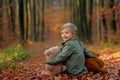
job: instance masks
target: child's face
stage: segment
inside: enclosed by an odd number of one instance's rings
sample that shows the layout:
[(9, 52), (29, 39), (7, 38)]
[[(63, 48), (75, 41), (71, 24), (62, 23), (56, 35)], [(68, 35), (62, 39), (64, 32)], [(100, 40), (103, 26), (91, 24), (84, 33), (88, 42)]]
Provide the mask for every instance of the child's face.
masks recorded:
[(74, 36), (74, 32), (71, 32), (69, 28), (65, 28), (67, 29), (63, 29), (61, 32), (61, 37), (64, 42), (68, 41), (70, 39)]

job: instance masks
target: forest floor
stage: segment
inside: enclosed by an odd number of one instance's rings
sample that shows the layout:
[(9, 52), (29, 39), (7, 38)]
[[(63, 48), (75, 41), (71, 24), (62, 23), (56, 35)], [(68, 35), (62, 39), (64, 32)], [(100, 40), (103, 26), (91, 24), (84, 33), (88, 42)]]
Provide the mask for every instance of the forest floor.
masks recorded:
[[(45, 22), (48, 23), (44, 26), (50, 26), (46, 28), (47, 36), (45, 36), (46, 40), (43, 42), (32, 42), (26, 45), (25, 44), (25, 49), (30, 52), (34, 55), (27, 59), (28, 60), (18, 62), (18, 67), (15, 69), (8, 68), (3, 70), (4, 71), (0, 71), (0, 80), (48, 80), (48, 77), (50, 76), (45, 76), (41, 75), (43, 70), (45, 70), (45, 56), (43, 54), (45, 49), (46, 49), (52, 46), (59, 45), (60, 41), (60, 37), (57, 35), (60, 33), (56, 32), (53, 32), (56, 30), (63, 24), (64, 24), (65, 21), (64, 17), (60, 17), (63, 16), (62, 12), (58, 9), (60, 8), (52, 8), (54, 9), (50, 9), (55, 13), (48, 12), (48, 15), (52, 15), (50, 16), (46, 16), (46, 19), (50, 19)], [(68, 75), (66, 74), (62, 74), (54, 77), (54, 80), (120, 80), (120, 48), (116, 46), (108, 47), (104, 47), (93, 45), (84, 45), (89, 49), (95, 51), (93, 52), (99, 53), (99, 58), (101, 58), (105, 63), (106, 68), (107, 66), (107, 73), (104, 74), (100, 73), (92, 74), (94, 73), (90, 72), (89, 73), (84, 75), (80, 75), (76, 76), (76, 79), (74, 79)], [(52, 31), (53, 29), (54, 31)]]

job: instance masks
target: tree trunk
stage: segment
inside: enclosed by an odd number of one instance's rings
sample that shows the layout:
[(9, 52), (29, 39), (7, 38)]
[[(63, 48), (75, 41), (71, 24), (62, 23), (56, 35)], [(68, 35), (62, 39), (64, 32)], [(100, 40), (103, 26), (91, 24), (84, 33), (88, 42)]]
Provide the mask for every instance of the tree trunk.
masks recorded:
[(80, 27), (78, 31), (79, 35), (78, 35), (82, 41), (87, 41), (86, 34), (87, 30), (86, 32), (87, 27), (87, 23), (86, 14), (86, 0), (80, 0), (80, 13), (79, 11), (80, 15), (80, 26), (78, 27)]
[(32, 27), (31, 22), (31, 11), (30, 4), (30, 0), (27, 0), (27, 29), (26, 33), (27, 31), (26, 38), (28, 40), (30, 40), (32, 32), (31, 34), (31, 25)]
[(16, 5), (14, 6), (16, 6), (15, 15), (15, 20), (16, 32), (15, 30), (16, 34), (15, 40), (18, 41), (20, 40), (19, 34), (20, 36), (19, 32), (20, 34), (19, 26), (20, 28), (19, 19), (19, 0), (15, 0)]
[[(108, 42), (108, 30), (106, 18), (105, 14), (102, 14), (102, 18), (101, 22), (103, 26), (103, 40), (101, 41), (105, 42)], [(103, 0), (100, 1), (100, 6), (103, 7), (105, 6), (105, 4)]]
[(41, 27), (42, 25), (42, 27), (41, 31), (42, 29), (41, 34), (41, 41), (44, 41), (44, 0), (42, 0), (41, 11), (42, 9), (42, 14), (41, 19), (42, 23)]
[(24, 29), (24, 9), (23, 0), (19, 0), (19, 21), (20, 27), (19, 25), (20, 29), (19, 27), (20, 31), (20, 42), (23, 43), (24, 43), (25, 38), (24, 33), (25, 32)]
[(2, 35), (3, 30), (2, 19), (2, 15), (3, 15), (2, 11), (3, 7), (3, 0), (0, 0), (0, 48), (4, 47), (3, 46), (3, 33)]
[(87, 36), (88, 42), (90, 42), (91, 44), (92, 40), (92, 20), (93, 8), (93, 0), (89, 0), (88, 2), (87, 0), (88, 8), (88, 16), (89, 14), (88, 19), (87, 32)]
[(110, 25), (110, 27), (112, 31), (113, 34), (116, 34), (117, 30), (115, 17), (115, 9), (114, 8), (115, 4), (114, 6), (115, 2), (114, 0), (108, 0), (108, 7), (111, 9), (112, 13), (109, 21)]
[(14, 1), (12, 0), (7, 0), (7, 3), (9, 7), (8, 8), (8, 16), (9, 22), (8, 20), (9, 27), (8, 25), (9, 33), (9, 43), (10, 43), (14, 42), (15, 32), (15, 9), (13, 5), (14, 5)]
[(33, 15), (34, 19), (33, 18), (34, 22), (33, 32), (34, 36), (34, 41), (38, 40), (37, 39), (37, 35), (36, 28), (37, 27), (36, 22), (36, 0), (33, 1), (34, 6), (33, 4), (34, 10), (33, 14), (34, 16)]
[(34, 1), (33, 3), (34, 0), (30, 0), (30, 11), (31, 9), (30, 13), (31, 17), (29, 18), (31, 18), (30, 23), (31, 27), (30, 25), (30, 38), (33, 42), (34, 38), (34, 3), (33, 5)]
[(74, 14), (73, 6), (73, 2), (75, 1), (71, 0), (70, 1), (70, 14), (71, 20), (70, 20), (73, 24), (74, 20), (73, 16), (74, 18), (74, 16), (73, 12)]

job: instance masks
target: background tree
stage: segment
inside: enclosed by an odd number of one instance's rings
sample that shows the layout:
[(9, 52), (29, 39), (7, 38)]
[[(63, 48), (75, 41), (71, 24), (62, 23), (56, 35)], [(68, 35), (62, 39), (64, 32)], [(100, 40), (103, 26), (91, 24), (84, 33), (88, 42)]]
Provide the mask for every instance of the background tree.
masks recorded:
[[(64, 18), (63, 22), (57, 23), (56, 21), (56, 24), (59, 24), (58, 26), (67, 22), (71, 22), (75, 24), (78, 28), (78, 38), (84, 42), (90, 43), (99, 42), (97, 43), (106, 42), (110, 42), (112, 41), (119, 42), (120, 38), (119, 37), (120, 33), (119, 22), (120, 24), (119, 17), (120, 19), (119, 13), (120, 9), (118, 8), (120, 4), (120, 1), (118, 0), (1, 0), (0, 7), (0, 31), (1, 29), (0, 35), (1, 37), (0, 42), (3, 42), (7, 44), (11, 44), (14, 42), (26, 43), (32, 41), (36, 42), (37, 41), (44, 41), (46, 37), (48, 32), (47, 31), (48, 29), (52, 31), (54, 30), (54, 26), (56, 26), (52, 24), (53, 27), (50, 28), (50, 23), (46, 27), (46, 23), (45, 20), (50, 18), (45, 18), (51, 13), (49, 12), (54, 13), (55, 10), (60, 9), (63, 13), (62, 17)], [(59, 32), (60, 31), (55, 31), (55, 32)], [(53, 33), (55, 33), (54, 32), (50, 32)], [(45, 10), (48, 9), (50, 10)]]
[(23, 0), (19, 0), (19, 23), (20, 35), (20, 42), (23, 43), (24, 43), (25, 39), (24, 34), (25, 33), (24, 26), (24, 14), (23, 10), (24, 12)]
[(3, 6), (2, 8), (2, 6), (3, 2), (4, 1), (0, 0), (0, 47), (1, 45), (0, 49), (3, 45), (2, 46), (3, 40), (3, 36), (2, 32), (3, 32), (2, 19), (2, 14), (3, 16), (2, 11)]
[(108, 0), (108, 9), (109, 7), (111, 11), (111, 15), (109, 21), (110, 27), (112, 31), (113, 34), (116, 34), (117, 30), (115, 17), (115, 0)]
[(87, 25), (88, 23), (87, 27), (87, 31), (86, 29), (87, 33), (87, 38), (89, 42), (92, 42), (92, 22), (93, 10), (93, 0), (87, 0), (87, 4), (86, 2), (87, 6), (88, 14), (87, 20), (88, 18), (87, 22), (88, 21)]
[(42, 25), (41, 30), (41, 41), (44, 41), (44, 0), (40, 0), (42, 1), (41, 4), (42, 2), (41, 7), (41, 27)]

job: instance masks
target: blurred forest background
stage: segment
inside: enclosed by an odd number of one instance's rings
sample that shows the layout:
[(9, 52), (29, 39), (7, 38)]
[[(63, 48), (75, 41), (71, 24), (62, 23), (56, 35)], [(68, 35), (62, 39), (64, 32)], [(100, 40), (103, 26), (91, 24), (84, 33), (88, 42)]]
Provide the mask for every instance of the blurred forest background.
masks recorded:
[[(78, 28), (78, 36), (80, 40), (85, 42), (88, 43), (95, 43), (99, 44), (104, 43), (111, 43), (118, 44), (120, 41), (120, 15), (120, 0), (0, 0), (0, 48), (3, 48), (8, 46), (14, 43), (23, 43), (21, 44), (32, 42), (36, 42), (40, 41), (43, 42), (48, 39), (53, 38), (53, 40), (55, 36), (51, 36), (54, 35), (58, 35), (57, 37), (61, 37), (59, 35), (60, 28), (64, 23), (70, 22), (75, 24)], [(57, 19), (54, 15), (58, 16)], [(56, 14), (59, 14), (61, 13), (63, 14), (59, 15)]]

